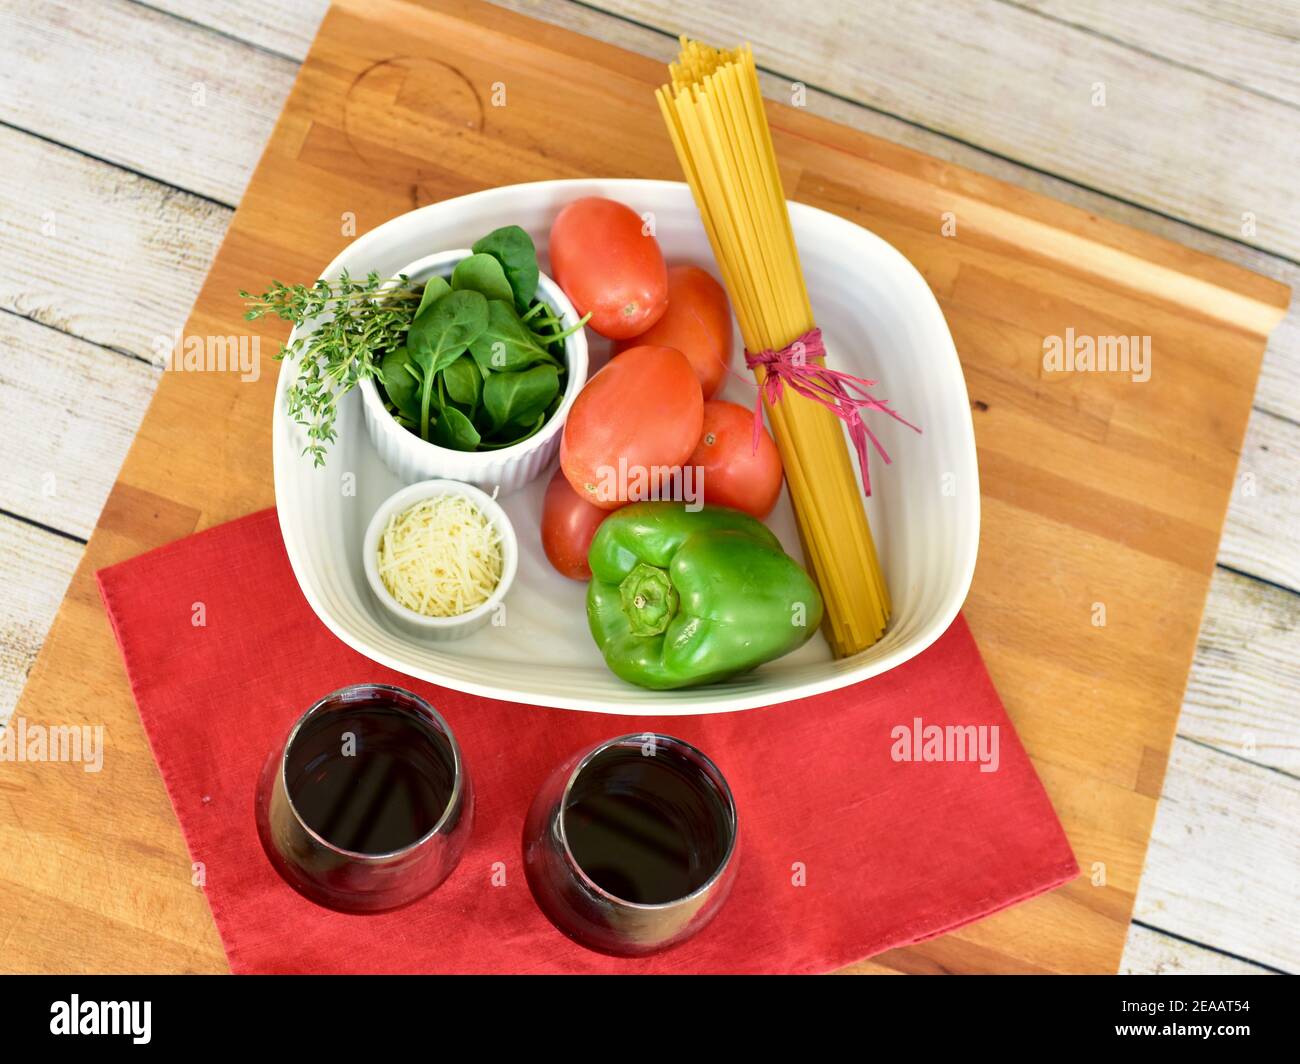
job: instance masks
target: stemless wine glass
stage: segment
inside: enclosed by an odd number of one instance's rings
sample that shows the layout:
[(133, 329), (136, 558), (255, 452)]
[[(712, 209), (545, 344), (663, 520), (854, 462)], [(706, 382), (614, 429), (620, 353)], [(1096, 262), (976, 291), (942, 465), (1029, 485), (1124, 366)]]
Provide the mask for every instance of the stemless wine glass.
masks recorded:
[(731, 790), (716, 765), (698, 749), (680, 739), (656, 733), (619, 736), (578, 752), (552, 773), (535, 798), (526, 819), (523, 842), (526, 877), (537, 904), (557, 928), (587, 948), (622, 956), (643, 956), (679, 944), (706, 926), (724, 902), (735, 878), (738, 822)]
[(368, 683), (345, 687), (324, 697), (301, 715), (282, 746), (270, 755), (260, 776), (255, 809), (258, 834), (270, 862), (289, 885), (317, 904), (344, 912), (375, 913), (408, 905), (440, 885), (457, 865), (472, 829), (474, 803), (470, 780), (451, 729), (427, 701), (409, 691), (389, 685)]

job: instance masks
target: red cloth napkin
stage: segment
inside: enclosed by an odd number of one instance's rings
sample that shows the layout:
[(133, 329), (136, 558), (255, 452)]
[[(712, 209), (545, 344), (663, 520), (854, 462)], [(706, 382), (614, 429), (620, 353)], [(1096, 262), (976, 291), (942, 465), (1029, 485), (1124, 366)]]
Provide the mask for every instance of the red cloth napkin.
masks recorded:
[[(966, 625), (961, 618), (926, 653), (881, 677), (830, 694), (763, 709), (694, 717), (629, 717), (542, 708), (474, 697), (412, 679), (375, 664), (338, 641), (314, 616), (295, 583), (272, 509), (217, 527), (99, 572), (99, 581), (144, 725), (194, 861), (206, 865), (206, 893), (234, 972), (825, 972), (884, 950), (944, 933), (1067, 881), (1079, 871), (1064, 833), (994, 690)], [(404, 910), (377, 916), (345, 916), (313, 906), (284, 884), (266, 861), (256, 834), (252, 807), (259, 768), (302, 711), (324, 693), (360, 680), (401, 684), (431, 700), (457, 734), (477, 794), (474, 835), (458, 868), (437, 891)], [(675, 733), (713, 757), (732, 785), (740, 820), (739, 871), (732, 895), (715, 920), (693, 940), (653, 958), (626, 961), (588, 952), (556, 931), (532, 902), (520, 860), (525, 810), (545, 777), (564, 757), (597, 740), (644, 729)], [(895, 761), (896, 727), (912, 731), (917, 717), (925, 724), (997, 726), (999, 766), (987, 773), (975, 762)], [(505, 885), (492, 884), (498, 861), (506, 870)]]

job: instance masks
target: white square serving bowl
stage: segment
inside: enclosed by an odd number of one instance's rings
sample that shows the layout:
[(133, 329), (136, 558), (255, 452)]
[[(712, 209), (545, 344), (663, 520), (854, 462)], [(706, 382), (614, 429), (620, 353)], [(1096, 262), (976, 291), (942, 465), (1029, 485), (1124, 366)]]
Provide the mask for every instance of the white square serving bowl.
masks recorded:
[[(303, 434), (286, 414), (286, 392), (298, 369), (290, 360), (282, 365), (276, 394), (273, 431), (275, 491), (281, 530), (294, 573), (312, 609), (337, 637), (364, 655), (406, 674), (477, 695), (547, 706), (627, 714), (693, 714), (754, 708), (813, 695), (871, 678), (919, 654), (948, 628), (964, 601), (974, 572), (979, 530), (979, 485), (971, 414), (961, 366), (942, 312), (922, 276), (897, 250), (867, 230), (828, 212), (792, 202), (791, 217), (817, 322), (823, 332), (831, 366), (880, 381), (874, 392), (924, 431), (919, 436), (886, 416), (869, 421), (894, 462), (887, 467), (873, 457), (868, 516), (894, 603), (890, 628), (878, 643), (855, 656), (835, 661), (820, 634), (799, 651), (728, 683), (659, 693), (627, 685), (608, 671), (586, 628), (585, 586), (558, 575), (544, 557), (538, 530), (547, 475), (500, 499), (520, 539), (518, 573), (501, 622), (454, 644), (422, 642), (395, 628), (372, 602), (364, 573), (361, 539), (374, 509), (403, 484), (380, 460), (364, 427), (359, 392), (353, 391), (340, 402), (337, 439), (321, 469), (302, 456)], [(519, 224), (533, 235), (545, 266), (549, 225), (562, 206), (581, 195), (608, 196), (652, 217), (668, 263), (694, 263), (718, 273), (689, 189), (682, 183), (592, 178), (500, 187), (421, 208), (386, 222), (353, 242), (322, 275), (390, 273), (433, 251), (466, 246), (498, 225)], [(803, 558), (785, 491), (768, 523), (794, 558)], [(721, 396), (751, 407), (756, 390), (740, 366)], [(592, 335), (591, 373), (601, 365), (608, 348)]]

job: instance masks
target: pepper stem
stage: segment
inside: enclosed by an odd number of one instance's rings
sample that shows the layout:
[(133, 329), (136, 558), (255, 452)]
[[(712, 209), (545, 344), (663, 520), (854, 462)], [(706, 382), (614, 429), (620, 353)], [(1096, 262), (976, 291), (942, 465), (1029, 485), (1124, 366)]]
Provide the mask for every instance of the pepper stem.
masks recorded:
[(619, 586), (622, 608), (629, 621), (632, 633), (641, 636), (653, 636), (664, 632), (677, 611), (679, 599), (666, 571), (645, 563), (638, 563)]

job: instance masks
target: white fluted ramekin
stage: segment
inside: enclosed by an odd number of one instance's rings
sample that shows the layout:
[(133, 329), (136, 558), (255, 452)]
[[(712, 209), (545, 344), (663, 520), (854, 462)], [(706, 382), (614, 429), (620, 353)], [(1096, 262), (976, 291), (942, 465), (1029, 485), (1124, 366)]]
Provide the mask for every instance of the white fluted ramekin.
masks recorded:
[[(511, 588), (518, 568), (518, 540), (509, 518), (499, 504), (487, 494), (471, 485), (450, 480), (434, 480), (409, 485), (388, 498), (375, 512), (368, 525), (363, 541), (363, 568), (372, 594), (398, 628), (419, 640), (439, 642), (464, 638), (488, 624)], [(383, 583), (378, 566), (379, 542), (390, 518), (427, 499), (449, 494), (465, 496), (496, 528), (501, 539), (503, 566), (500, 581), (490, 597), (478, 606), (462, 614), (450, 617), (425, 616), (399, 603)]]
[[(450, 479), (473, 484), (490, 493), (506, 494), (519, 488), (539, 476), (557, 455), (564, 421), (588, 375), (588, 352), (585, 330), (579, 329), (565, 340), (567, 371), (564, 398), (552, 418), (532, 437), (510, 447), (489, 451), (467, 452), (440, 447), (401, 427), (387, 410), (373, 380), (363, 380), (360, 385), (365, 424), (381, 461), (407, 484), (430, 479)], [(436, 275), (449, 277), (456, 264), (473, 253), (468, 249), (455, 249), (423, 257), (398, 272), (418, 283)], [(545, 274), (540, 274), (536, 296), (556, 313), (566, 329), (577, 323), (579, 316), (558, 285)]]

